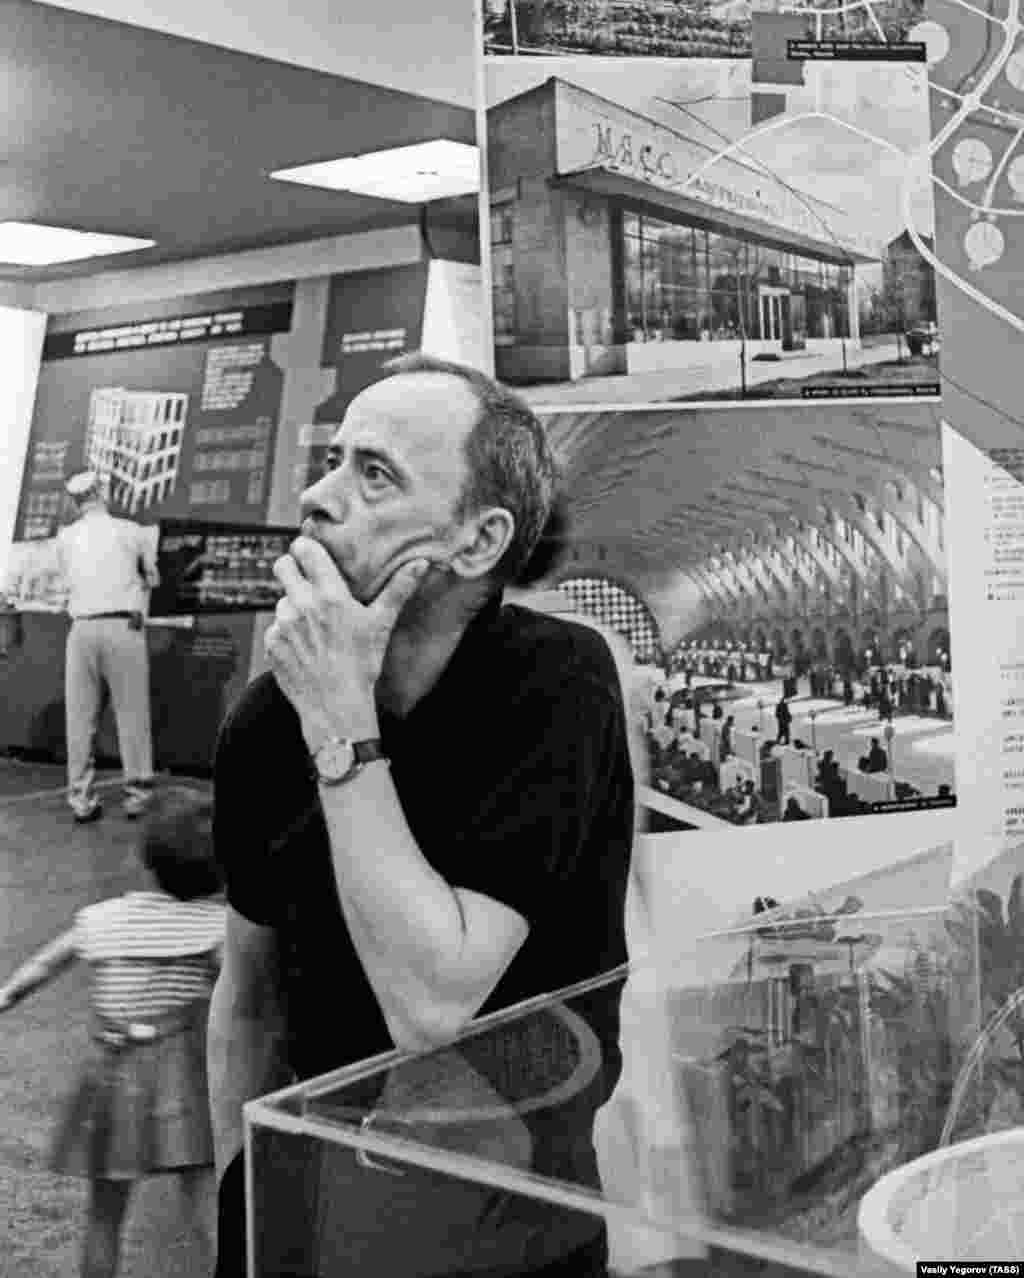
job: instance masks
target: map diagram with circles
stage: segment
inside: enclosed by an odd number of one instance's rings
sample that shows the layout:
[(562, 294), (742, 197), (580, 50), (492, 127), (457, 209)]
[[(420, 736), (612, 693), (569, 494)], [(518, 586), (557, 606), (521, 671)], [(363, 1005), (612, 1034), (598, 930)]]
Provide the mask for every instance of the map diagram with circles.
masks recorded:
[[(1014, 378), (1010, 374), (1024, 328), (1024, 24), (1022, 0), (929, 0), (925, 17), (910, 28), (905, 39), (925, 44), (931, 137), (927, 146), (903, 150), (903, 225), (920, 254), (936, 272), (942, 337), (942, 414), (955, 428), (985, 449), (1019, 442), (1024, 419)], [(790, 109), (757, 126), (727, 149), (732, 154), (769, 156), (768, 146), (800, 121), (816, 120), (883, 150), (895, 151), (886, 128), (821, 101), (814, 110)], [(791, 6), (788, 12), (815, 13), (826, 39), (829, 16), (851, 3), (870, 8), (870, 0), (851, 0), (836, 7)], [(934, 236), (919, 214), (926, 189), (934, 212)], [(808, 82), (823, 64), (806, 64)], [(907, 75), (924, 71), (920, 64), (907, 64)]]
[(933, 137), (930, 149), (937, 221), (946, 230), (940, 256), (933, 264), (948, 283), (1019, 333), (1024, 332), (1024, 305), (1015, 264), (1024, 214), (1024, 56), (1020, 0), (989, 0), (990, 9), (962, 0), (932, 0), (928, 18), (916, 28), (917, 38), (925, 40), (928, 57)]

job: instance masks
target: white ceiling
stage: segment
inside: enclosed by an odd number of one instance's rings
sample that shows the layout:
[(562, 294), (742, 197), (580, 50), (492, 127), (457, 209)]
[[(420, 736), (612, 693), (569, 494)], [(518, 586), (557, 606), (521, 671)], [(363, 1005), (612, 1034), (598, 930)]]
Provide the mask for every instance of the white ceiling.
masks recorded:
[(261, 4), (256, 0), (125, 0), (41, 0), (52, 7), (77, 11), (341, 76), (349, 77), (466, 107), (475, 104), (475, 51), (477, 43), (477, 7), (472, 0), (430, 0), (429, 4), (415, 5), (406, 0), (375, 0), (371, 5), (350, 0), (291, 0), (287, 5)]
[[(47, 268), (22, 268), (0, 263), (0, 281), (22, 286), (116, 270), (208, 257), (413, 224), (419, 219), (417, 206), (272, 181), (267, 174), (280, 168), (441, 138), (473, 143), (476, 115), (466, 107), (372, 83), (373, 59), (358, 65), (356, 76), (343, 76), (29, 0), (3, 0), (4, 44), (0, 60), (6, 105), (0, 124), (0, 220), (17, 220), (153, 239), (155, 248)], [(448, 218), (473, 230), (477, 199), (435, 204), (432, 219)], [(381, 32), (377, 45), (390, 48), (388, 32)]]

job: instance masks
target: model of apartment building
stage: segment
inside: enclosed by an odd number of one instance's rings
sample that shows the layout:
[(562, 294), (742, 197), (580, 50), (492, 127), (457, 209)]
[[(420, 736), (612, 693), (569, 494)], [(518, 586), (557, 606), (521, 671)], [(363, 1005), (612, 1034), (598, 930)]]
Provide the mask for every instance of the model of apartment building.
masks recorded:
[(189, 395), (162, 391), (135, 391), (107, 387), (91, 391), (85, 453), (86, 466), (100, 476), (111, 504), (133, 515), (165, 500), (175, 488)]

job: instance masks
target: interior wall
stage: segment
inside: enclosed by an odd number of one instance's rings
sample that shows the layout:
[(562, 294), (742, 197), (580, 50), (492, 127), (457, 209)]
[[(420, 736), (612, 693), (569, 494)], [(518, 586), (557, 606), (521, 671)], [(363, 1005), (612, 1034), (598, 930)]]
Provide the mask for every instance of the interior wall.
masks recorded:
[(32, 310), (35, 306), (34, 291), (32, 285), (16, 282), (0, 282), (0, 306), (24, 310)]
[(174, 263), (132, 270), (108, 271), (94, 276), (44, 283), (32, 289), (31, 303), (36, 309), (56, 313), (138, 303), (258, 284), (303, 279), (416, 262), (421, 259), (423, 248), (418, 226), (411, 225)]
[(4, 352), (4, 376), (0, 380), (0, 512), (0, 583), (5, 579), (31, 424), (47, 315), (37, 311), (0, 306), (0, 347)]

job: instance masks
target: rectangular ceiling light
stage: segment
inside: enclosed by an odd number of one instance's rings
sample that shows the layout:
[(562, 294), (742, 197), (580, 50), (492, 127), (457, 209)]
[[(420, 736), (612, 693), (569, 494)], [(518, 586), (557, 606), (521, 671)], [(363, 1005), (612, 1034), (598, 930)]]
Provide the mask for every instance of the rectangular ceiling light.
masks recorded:
[(44, 266), (148, 248), (154, 245), (155, 241), (124, 236), (79, 231), (74, 229), (14, 221), (0, 222), (0, 263), (23, 266)]
[(436, 140), (418, 144), (275, 171), (270, 174), (271, 178), (317, 187), (345, 191), (377, 198), (417, 204), (479, 192), (480, 160), (477, 147), (448, 140)]

